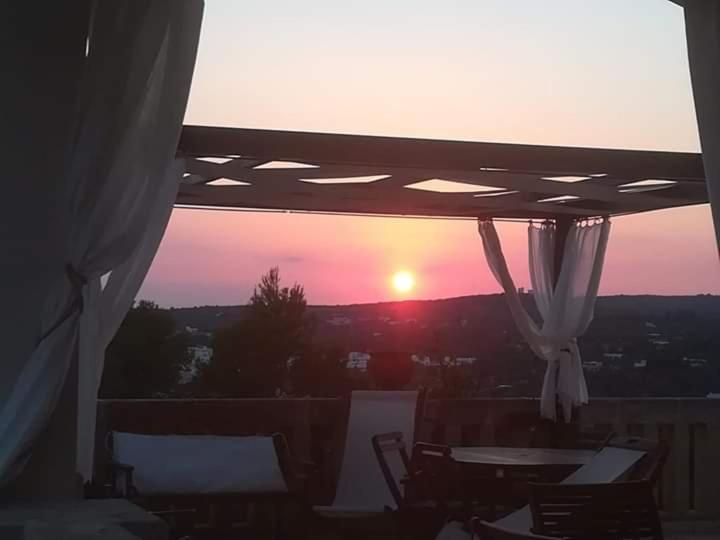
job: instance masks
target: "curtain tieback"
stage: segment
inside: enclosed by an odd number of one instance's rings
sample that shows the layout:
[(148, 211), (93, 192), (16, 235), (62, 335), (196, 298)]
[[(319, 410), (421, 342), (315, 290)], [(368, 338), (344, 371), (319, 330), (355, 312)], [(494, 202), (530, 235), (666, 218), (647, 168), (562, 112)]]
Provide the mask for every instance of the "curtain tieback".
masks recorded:
[(88, 283), (87, 278), (76, 269), (74, 265), (68, 263), (65, 268), (66, 274), (74, 292), (74, 298), (65, 311), (51, 327), (41, 335), (39, 342), (43, 341), (68, 319), (74, 312), (82, 313), (84, 309), (83, 287)]
[(81, 314), (84, 309), (83, 287), (88, 283), (87, 278), (76, 269), (74, 265), (69, 262), (66, 266), (66, 272), (69, 281), (75, 292), (75, 298), (71, 306), (71, 310), (78, 309)]

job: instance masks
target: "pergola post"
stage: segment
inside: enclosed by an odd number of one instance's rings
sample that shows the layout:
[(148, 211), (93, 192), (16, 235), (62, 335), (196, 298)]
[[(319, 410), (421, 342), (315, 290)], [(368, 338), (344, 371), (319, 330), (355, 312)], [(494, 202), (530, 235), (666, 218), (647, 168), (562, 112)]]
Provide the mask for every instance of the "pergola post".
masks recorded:
[(556, 228), (554, 254), (553, 264), (554, 282), (555, 287), (557, 286), (562, 266), (567, 236), (573, 221), (572, 217), (564, 216), (556, 216), (555, 219)]
[[(573, 218), (566, 216), (555, 216), (555, 223), (556, 227), (555, 234), (555, 240), (553, 264), (553, 277), (554, 287), (557, 288), (563, 262), (568, 233), (573, 222)], [(556, 425), (555, 440), (562, 440), (571, 435), (577, 426), (578, 408), (574, 408), (571, 422), (566, 421), (561, 403), (558, 395), (556, 393), (556, 416), (557, 420)], [(559, 372), (556, 372), (556, 377), (558, 377)]]

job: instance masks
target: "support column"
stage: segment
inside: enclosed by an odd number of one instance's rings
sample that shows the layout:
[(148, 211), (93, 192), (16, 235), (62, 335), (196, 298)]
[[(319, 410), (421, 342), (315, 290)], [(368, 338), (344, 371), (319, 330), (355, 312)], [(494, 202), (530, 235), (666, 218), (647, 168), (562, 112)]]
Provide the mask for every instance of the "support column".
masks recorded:
[(573, 222), (573, 220), (565, 216), (557, 216), (555, 220), (556, 227), (553, 265), (554, 279), (554, 285), (557, 286), (562, 266), (564, 256), (564, 252), (568, 233)]
[[(554, 280), (554, 286), (557, 287), (561, 271), (564, 258), (564, 253), (567, 240), (567, 235), (574, 220), (566, 216), (556, 216), (555, 220), (556, 226), (553, 266)], [(575, 422), (568, 423), (564, 417), (563, 409), (556, 394), (556, 414), (557, 420), (556, 425), (555, 440), (558, 441), (568, 440), (573, 434), (576, 429), (578, 424)], [(577, 419), (576, 410), (573, 410), (573, 419)]]

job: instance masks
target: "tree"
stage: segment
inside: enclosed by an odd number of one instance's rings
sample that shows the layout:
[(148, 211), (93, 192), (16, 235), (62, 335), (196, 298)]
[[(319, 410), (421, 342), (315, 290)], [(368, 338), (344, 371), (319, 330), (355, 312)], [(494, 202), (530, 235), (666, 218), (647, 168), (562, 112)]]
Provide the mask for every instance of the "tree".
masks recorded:
[(118, 332), (107, 349), (105, 367), (99, 394), (102, 398), (128, 398), (165, 396), (173, 392), (181, 370), (188, 362), (188, 340), (186, 334), (177, 332), (172, 314), (151, 301), (142, 300), (129, 311)]
[(249, 303), (246, 318), (228, 327), (217, 331), (213, 341), (213, 359), (201, 372), (200, 391), (208, 394), (244, 397), (253, 396), (258, 397), (275, 395), (276, 390), (282, 388), (288, 373), (288, 360), (302, 356), (309, 347), (312, 334), (312, 324), (306, 314), (306, 302), (303, 288), (297, 284), (290, 288), (281, 287), (279, 269), (274, 267), (261, 277), (260, 283), (256, 286)]
[(305, 349), (302, 354), (294, 359), (290, 371), (290, 381), (291, 385), (290, 392), (294, 395), (321, 397), (335, 397), (344, 394), (352, 389), (352, 385), (347, 368), (347, 354), (343, 348), (336, 345), (328, 345), (324, 346), (316, 344)]

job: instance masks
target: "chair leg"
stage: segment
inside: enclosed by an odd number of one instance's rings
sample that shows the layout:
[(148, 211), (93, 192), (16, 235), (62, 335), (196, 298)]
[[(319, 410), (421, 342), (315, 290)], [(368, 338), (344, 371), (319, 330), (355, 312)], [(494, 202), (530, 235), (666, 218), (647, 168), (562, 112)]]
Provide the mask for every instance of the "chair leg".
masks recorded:
[(272, 505), (272, 516), (271, 520), (272, 534), (271, 536), (273, 540), (280, 540), (281, 534), (281, 521), (282, 505), (282, 501), (275, 501)]

